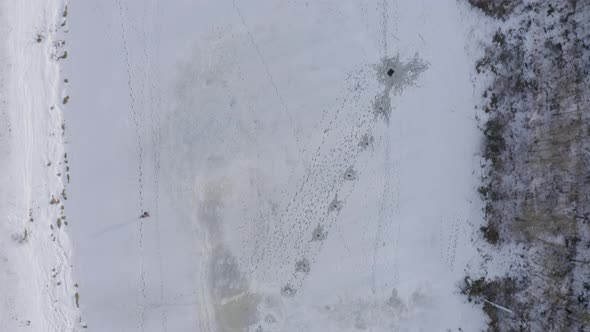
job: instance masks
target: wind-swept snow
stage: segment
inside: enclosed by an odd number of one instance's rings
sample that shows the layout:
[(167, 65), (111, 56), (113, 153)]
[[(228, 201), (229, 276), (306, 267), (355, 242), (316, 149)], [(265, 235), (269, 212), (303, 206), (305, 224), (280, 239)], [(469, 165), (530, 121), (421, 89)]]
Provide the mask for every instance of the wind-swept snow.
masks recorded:
[(81, 327), (78, 311), (75, 304), (76, 287), (71, 278), (71, 248), (67, 233), (65, 179), (65, 164), (62, 134), (62, 122), (59, 67), (56, 60), (59, 55), (59, 43), (56, 39), (60, 27), (63, 5), (62, 1), (41, 1), (15, 2), (3, 1), (1, 5), (0, 32), (3, 43), (0, 49), (0, 164), (2, 175), (0, 179), (0, 213), (2, 217), (0, 230), (0, 331), (78, 331)]

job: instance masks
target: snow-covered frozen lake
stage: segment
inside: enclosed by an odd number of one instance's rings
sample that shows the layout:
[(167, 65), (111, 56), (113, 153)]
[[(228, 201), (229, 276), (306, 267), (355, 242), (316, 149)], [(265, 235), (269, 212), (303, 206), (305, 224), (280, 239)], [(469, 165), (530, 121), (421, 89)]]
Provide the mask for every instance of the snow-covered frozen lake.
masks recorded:
[[(0, 146), (3, 186), (15, 189), (2, 192), (1, 211), (10, 221), (2, 226), (2, 261), (9, 271), (0, 277), (0, 291), (6, 294), (0, 315), (0, 330), (15, 331), (155, 331), (481, 331), (487, 322), (483, 312), (458, 291), (468, 271), (482, 263), (477, 248), (482, 206), (477, 190), (480, 173), (480, 135), (473, 107), (479, 95), (472, 81), (477, 33), (472, 30), (479, 17), (462, 1), (287, 0), (165, 1), (126, 0), (92, 1), (39, 0), (20, 2), (3, 0), (0, 31), (10, 41), (2, 51)], [(26, 229), (30, 241), (15, 241)]]

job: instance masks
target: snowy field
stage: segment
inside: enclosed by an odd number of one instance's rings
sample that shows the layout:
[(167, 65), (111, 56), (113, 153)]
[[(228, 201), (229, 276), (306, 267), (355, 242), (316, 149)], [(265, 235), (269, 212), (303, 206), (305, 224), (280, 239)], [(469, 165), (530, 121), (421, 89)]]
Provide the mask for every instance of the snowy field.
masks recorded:
[(474, 108), (481, 95), (473, 80), (480, 36), (486, 34), (486, 19), (461, 1), (284, 0), (166, 1), (144, 0), (74, 1), (55, 0), (2, 1), (0, 33), (3, 38), (0, 59), (0, 165), (2, 169), (0, 211), (0, 331), (482, 331), (488, 321), (481, 308), (459, 293), (464, 277), (482, 266), (479, 228), (483, 224), (482, 203), (477, 192), (481, 175), (480, 136)]

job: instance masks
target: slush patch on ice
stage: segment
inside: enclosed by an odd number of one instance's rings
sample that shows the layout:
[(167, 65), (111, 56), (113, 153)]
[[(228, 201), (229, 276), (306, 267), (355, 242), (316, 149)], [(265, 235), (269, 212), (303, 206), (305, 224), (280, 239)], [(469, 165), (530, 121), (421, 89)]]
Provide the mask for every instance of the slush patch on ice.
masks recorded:
[(215, 181), (210, 181), (204, 184), (198, 202), (198, 216), (199, 221), (204, 227), (212, 241), (217, 241), (221, 240), (221, 212), (223, 208), (223, 198), (226, 194), (228, 184), (223, 179)]
[(211, 253), (210, 270), (211, 291), (214, 298), (219, 299), (226, 299), (234, 297), (248, 290), (248, 284), (246, 280), (241, 274), (235, 257), (230, 253), (228, 249), (220, 245), (214, 248)]
[(218, 245), (213, 251), (210, 263), (210, 289), (215, 307), (215, 316), (219, 331), (230, 332), (247, 331), (253, 327), (263, 327), (267, 330), (280, 330), (283, 319), (282, 303), (280, 297), (269, 292), (261, 290), (252, 289), (249, 280), (240, 272), (237, 261), (228, 249)]
[(265, 331), (280, 331), (284, 320), (283, 305), (280, 296), (263, 289), (253, 288), (249, 279), (241, 273), (236, 259), (229, 250), (222, 245), (219, 245), (212, 250), (209, 266), (209, 289), (215, 311), (216, 330), (224, 332), (235, 332), (259, 329)]
[(236, 294), (236, 296), (220, 304), (219, 305), (216, 311), (217, 315), (217, 320), (220, 330), (229, 332), (238, 331), (247, 331), (248, 327), (254, 324), (259, 320), (257, 312), (257, 306), (261, 298), (257, 294), (245, 293)]

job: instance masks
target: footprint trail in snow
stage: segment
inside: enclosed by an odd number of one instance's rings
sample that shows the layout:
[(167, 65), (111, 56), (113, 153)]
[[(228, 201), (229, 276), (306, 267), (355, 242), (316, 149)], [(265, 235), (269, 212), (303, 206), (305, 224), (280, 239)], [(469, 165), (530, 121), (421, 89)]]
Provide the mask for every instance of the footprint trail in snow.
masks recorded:
[[(300, 288), (307, 277), (313, 270), (313, 266), (324, 243), (331, 231), (362, 173), (363, 169), (371, 155), (367, 149), (374, 140), (376, 125), (380, 120), (389, 123), (391, 115), (391, 95), (399, 95), (406, 87), (415, 83), (421, 73), (429, 66), (416, 55), (405, 63), (399, 56), (383, 59), (379, 65), (369, 65), (350, 76), (348, 95), (343, 98), (341, 105), (330, 113), (320, 142), (300, 184), (282, 210), (277, 220), (270, 225), (267, 244), (254, 254), (258, 256), (254, 261), (259, 262), (254, 268), (255, 275), (265, 281), (274, 281), (278, 275), (283, 280), (282, 293), (288, 296), (292, 295)], [(377, 96), (370, 91), (381, 91)]]

